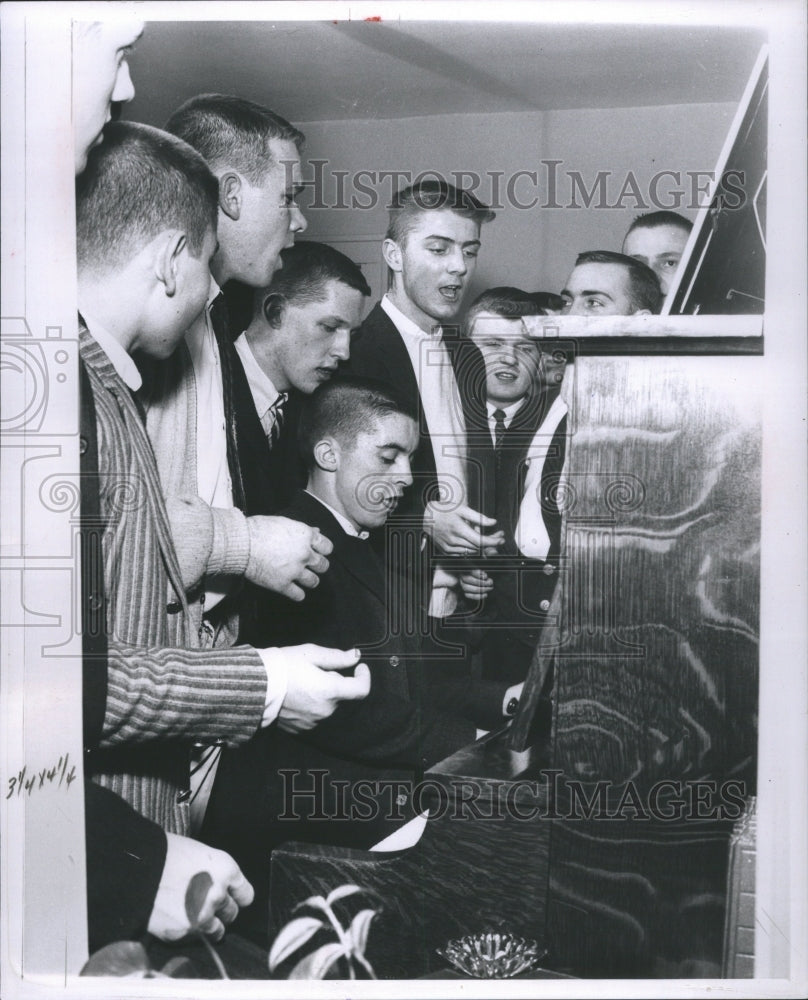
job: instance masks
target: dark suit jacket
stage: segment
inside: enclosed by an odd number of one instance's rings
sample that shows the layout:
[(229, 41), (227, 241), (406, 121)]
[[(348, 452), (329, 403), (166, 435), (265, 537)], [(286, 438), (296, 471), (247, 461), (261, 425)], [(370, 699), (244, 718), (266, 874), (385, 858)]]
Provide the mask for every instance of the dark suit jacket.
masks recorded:
[(495, 454), (493, 472), (483, 486), (483, 512), (496, 518), (498, 527), (505, 531), (505, 542), (487, 570), (495, 585), (477, 621), (489, 629), (483, 641), (484, 676), (514, 683), (524, 679), (542, 629), (548, 620), (547, 612), (558, 578), (561, 535), (561, 513), (555, 497), (564, 462), (566, 441), (566, 417), (562, 418), (552, 435), (541, 473), (540, 501), (542, 518), (550, 540), (550, 546), (545, 560), (526, 558), (518, 549), (515, 538), (520, 506), (524, 497), (528, 452), (559, 392), (555, 389), (528, 398), (514, 415)]
[[(417, 379), (406, 347), (395, 325), (378, 303), (365, 320), (351, 343), (351, 357), (344, 370), (352, 374), (375, 378), (387, 384), (401, 396), (418, 420), (421, 434), (420, 445), (412, 466), (414, 484), (394, 516), (394, 523), (410, 518), (421, 518), (427, 502), (432, 498), (437, 479), (434, 448), (422, 406)], [(487, 415), (480, 386), (484, 386), (484, 362), (476, 346), (460, 336), (457, 328), (446, 328), (442, 336), (454, 369), (468, 435), (479, 437), (476, 453), (476, 461), (492, 461), (493, 451), (487, 429)], [(476, 509), (479, 502), (479, 477), (473, 469), (469, 471), (468, 494), (469, 505)]]
[(138, 939), (145, 933), (163, 871), (167, 848), (166, 833), (155, 823), (142, 816), (112, 791), (88, 781), (85, 785), (85, 839), (87, 862), (88, 942), (90, 954), (115, 941)]

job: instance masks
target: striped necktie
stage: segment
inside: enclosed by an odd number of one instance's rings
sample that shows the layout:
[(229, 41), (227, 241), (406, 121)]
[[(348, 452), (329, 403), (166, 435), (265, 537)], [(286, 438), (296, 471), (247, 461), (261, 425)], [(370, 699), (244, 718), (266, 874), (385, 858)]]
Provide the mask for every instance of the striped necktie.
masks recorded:
[(283, 426), (283, 421), (284, 417), (283, 408), (288, 399), (288, 392), (280, 392), (274, 402), (270, 405), (265, 417), (265, 432), (267, 436), (270, 448), (276, 444), (280, 436)]
[(494, 423), (494, 440), (495, 450), (500, 447), (506, 431), (505, 418), (505, 412), (498, 408), (493, 411)]

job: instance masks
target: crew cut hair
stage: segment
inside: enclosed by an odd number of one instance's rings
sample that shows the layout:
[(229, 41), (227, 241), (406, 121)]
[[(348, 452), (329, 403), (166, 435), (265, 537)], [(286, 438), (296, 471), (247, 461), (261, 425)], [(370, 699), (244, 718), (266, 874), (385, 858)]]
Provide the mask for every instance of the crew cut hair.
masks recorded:
[(416, 420), (416, 416), (402, 398), (386, 384), (374, 379), (355, 376), (345, 376), (321, 385), (304, 400), (299, 423), (298, 439), (301, 456), (309, 470), (315, 466), (314, 450), (317, 443), (327, 437), (333, 437), (346, 447), (351, 447), (361, 433), (372, 432), (376, 419), (393, 414), (402, 414)]
[(400, 245), (404, 244), (409, 233), (415, 225), (418, 217), (422, 212), (439, 210), (449, 210), (461, 216), (473, 219), (480, 225), (496, 218), (496, 213), (479, 201), (471, 191), (457, 188), (444, 180), (435, 178), (423, 180), (396, 193), (389, 208), (388, 228), (384, 238), (392, 240)]
[(670, 210), (660, 210), (639, 215), (633, 221), (626, 232), (626, 237), (633, 231), (637, 229), (652, 229), (667, 225), (678, 227), (688, 233), (692, 230), (693, 223), (682, 215)]
[(633, 310), (647, 309), (654, 313), (659, 311), (663, 298), (659, 279), (652, 269), (637, 259), (614, 251), (598, 250), (579, 253), (575, 263), (576, 267), (588, 263), (617, 264), (628, 270), (630, 290), (629, 294)]
[(547, 315), (547, 311), (536, 299), (536, 293), (529, 293), (513, 286), (498, 286), (483, 291), (471, 304), (466, 315), (465, 324), (466, 333), (470, 334), (477, 315), (483, 312), (491, 313), (506, 319), (520, 319), (525, 316)]
[(323, 243), (309, 241), (297, 243), (281, 252), (282, 266), (274, 275), (270, 285), (256, 291), (254, 298), (254, 310), (264, 312), (269, 324), (276, 327), (281, 324), (284, 305), (290, 303), (300, 306), (324, 299), (327, 293), (327, 286), (333, 281), (338, 281), (360, 292), (364, 296), (370, 296), (371, 290), (359, 266), (343, 253)]
[(138, 252), (160, 233), (172, 229), (181, 230), (186, 234), (191, 255), (199, 256), (208, 232), (217, 230), (218, 182), (205, 161), (194, 149), (174, 136), (144, 124), (120, 121), (106, 125), (102, 143), (90, 151), (86, 168), (76, 182), (77, 254), (79, 268), (107, 272), (128, 263)]
[(189, 99), (172, 114), (165, 126), (166, 130), (177, 136), (195, 148), (207, 161), (214, 171), (227, 167), (234, 168), (253, 184), (262, 182), (272, 163), (268, 143), (273, 139), (292, 141), (300, 153), (305, 138), (303, 133), (279, 115), (263, 106), (240, 97), (217, 94), (202, 94)]

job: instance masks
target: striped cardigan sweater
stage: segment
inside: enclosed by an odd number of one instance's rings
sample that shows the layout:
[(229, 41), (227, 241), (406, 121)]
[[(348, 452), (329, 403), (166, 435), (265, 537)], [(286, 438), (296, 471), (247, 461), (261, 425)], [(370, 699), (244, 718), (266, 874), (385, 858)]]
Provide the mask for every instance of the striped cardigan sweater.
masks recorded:
[(260, 724), (266, 698), (267, 674), (259, 654), (249, 646), (204, 650), (190, 611), (171, 534), (154, 457), (139, 411), (127, 387), (84, 326), (80, 331), (80, 353), (87, 370), (95, 406), (99, 461), (100, 509), (104, 523), (103, 557), (109, 643), (107, 704), (100, 747), (92, 753), (90, 768), (96, 781), (118, 793), (144, 815), (162, 825), (168, 832), (188, 833), (189, 750), (193, 741), (237, 745), (251, 738)]

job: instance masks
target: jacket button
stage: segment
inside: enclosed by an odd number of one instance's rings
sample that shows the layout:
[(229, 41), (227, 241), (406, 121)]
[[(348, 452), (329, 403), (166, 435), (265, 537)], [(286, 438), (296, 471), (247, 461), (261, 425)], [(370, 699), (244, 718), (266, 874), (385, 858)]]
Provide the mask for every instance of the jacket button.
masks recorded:
[(191, 793), (190, 789), (184, 789), (177, 794), (176, 799), (177, 804), (181, 804), (189, 801), (190, 799)]
[(80, 436), (79, 441), (79, 451), (80, 455), (85, 455), (88, 449), (88, 442), (85, 436)]
[(541, 611), (545, 612), (549, 611), (550, 607), (550, 601), (545, 599), (540, 602), (539, 606)]
[(395, 668), (399, 666), (401, 661), (398, 655), (392, 655), (389, 659), (389, 665)]
[(93, 594), (89, 597), (88, 604), (90, 611), (95, 612), (99, 611), (103, 605), (103, 601), (101, 597), (97, 594)]
[(403, 806), (407, 803), (408, 799), (407, 795), (404, 793), (399, 793), (396, 798), (396, 805)]
[(170, 614), (178, 614), (181, 610), (181, 604), (178, 602), (170, 602), (167, 606), (167, 612)]
[(550, 563), (545, 563), (543, 567), (543, 571), (545, 575), (552, 575), (556, 570), (556, 566)]

